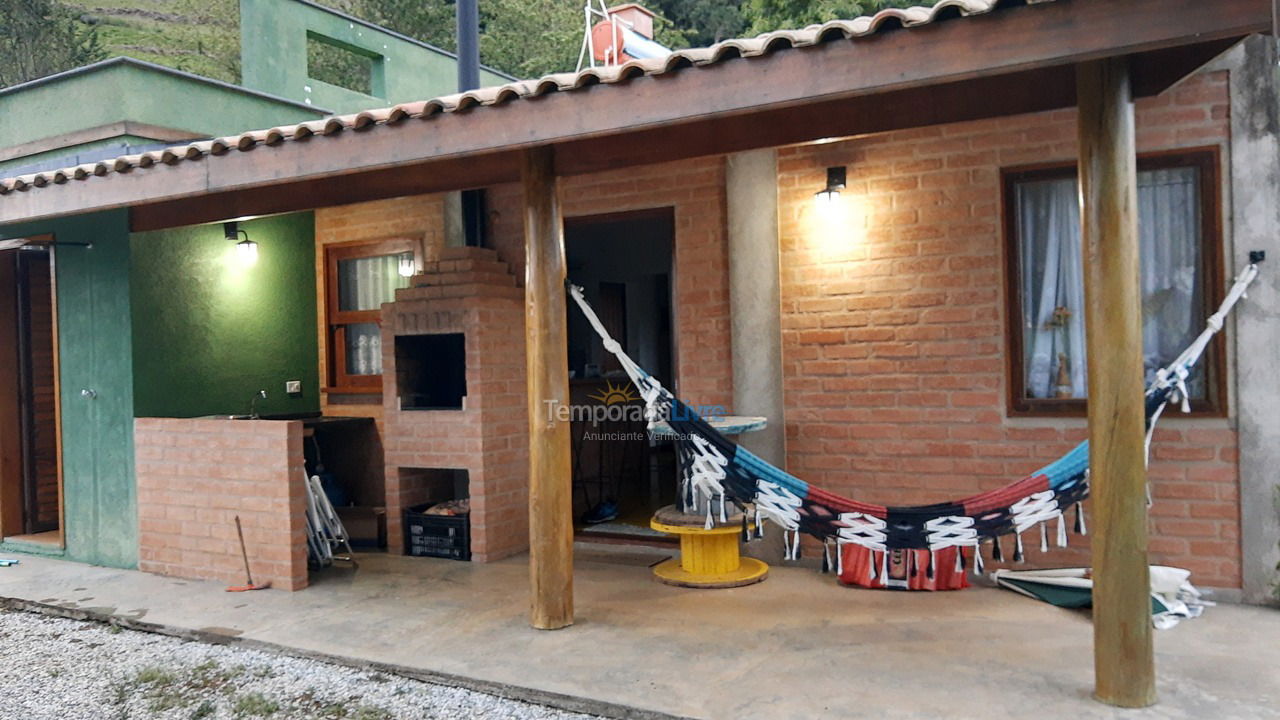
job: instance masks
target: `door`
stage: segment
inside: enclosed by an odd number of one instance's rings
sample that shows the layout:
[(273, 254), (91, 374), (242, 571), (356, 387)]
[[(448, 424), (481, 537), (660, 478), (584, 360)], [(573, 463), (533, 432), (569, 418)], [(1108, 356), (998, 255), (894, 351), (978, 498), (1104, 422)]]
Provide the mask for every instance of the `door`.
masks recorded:
[(47, 245), (33, 244), (0, 252), (0, 331), (4, 350), (0, 354), (0, 445), (5, 459), (0, 464), (0, 531), (4, 536), (60, 543), (60, 477), (58, 435), (58, 395), (54, 300), (51, 250)]
[[(653, 511), (675, 499), (674, 458), (669, 444), (649, 442), (642, 402), (616, 358), (605, 350), (600, 338), (571, 301), (567, 317), (571, 404), (575, 409), (571, 425), (575, 516), (582, 535), (647, 540), (662, 537), (648, 526)], [(650, 211), (570, 218), (565, 221), (566, 258), (570, 282), (580, 285), (608, 333), (621, 343), (631, 358), (669, 387), (673, 387), (672, 282), (674, 243), (674, 213), (670, 207)]]

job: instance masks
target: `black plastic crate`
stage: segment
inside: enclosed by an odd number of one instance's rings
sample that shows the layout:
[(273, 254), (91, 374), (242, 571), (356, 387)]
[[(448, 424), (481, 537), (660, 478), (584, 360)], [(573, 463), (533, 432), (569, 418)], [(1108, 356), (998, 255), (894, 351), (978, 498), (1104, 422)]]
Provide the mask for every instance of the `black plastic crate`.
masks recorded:
[(471, 557), (469, 515), (459, 515), (451, 516), (422, 514), (433, 505), (429, 503), (410, 507), (405, 512), (404, 530), (406, 554), (417, 557), (435, 557), (469, 561)]

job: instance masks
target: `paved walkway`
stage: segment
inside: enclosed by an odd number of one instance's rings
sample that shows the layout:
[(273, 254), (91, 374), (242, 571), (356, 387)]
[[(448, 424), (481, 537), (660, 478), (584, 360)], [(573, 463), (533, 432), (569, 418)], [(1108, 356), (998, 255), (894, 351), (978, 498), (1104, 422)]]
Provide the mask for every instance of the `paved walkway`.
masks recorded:
[(640, 717), (655, 713), (702, 718), (813, 718), (821, 716), (893, 718), (1202, 718), (1280, 719), (1280, 611), (1224, 604), (1171, 630), (1157, 632), (1160, 705), (1141, 711), (1118, 711), (1092, 701), (1091, 627), (1087, 617), (992, 588), (938, 594), (865, 591), (840, 588), (831, 577), (804, 569), (776, 568), (764, 584), (731, 590), (691, 591), (652, 582), (647, 565), (662, 556), (607, 556), (580, 550), (576, 572), (578, 624), (566, 630), (539, 633), (526, 626), (527, 559), (522, 557), (488, 565), (364, 555), (359, 571), (331, 571), (307, 591), (227, 594), (222, 586), (32, 557), (0, 572), (0, 594), (10, 605), (31, 603), (162, 626), (170, 632), (194, 632), (403, 668), (423, 676), (452, 675), (456, 684), (586, 711)]

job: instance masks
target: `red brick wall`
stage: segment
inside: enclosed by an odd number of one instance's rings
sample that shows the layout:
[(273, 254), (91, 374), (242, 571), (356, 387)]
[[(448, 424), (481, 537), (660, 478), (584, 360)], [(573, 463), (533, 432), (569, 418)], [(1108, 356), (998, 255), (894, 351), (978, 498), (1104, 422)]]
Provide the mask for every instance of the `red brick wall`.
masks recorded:
[[(732, 377), (725, 214), (723, 157), (712, 157), (562, 179), (561, 193), (563, 216), (574, 217), (668, 207), (675, 208), (674, 267), (676, 384), (683, 399), (698, 404), (731, 406), (732, 399)], [(520, 186), (506, 184), (490, 191), (492, 245), (524, 283), (524, 250)]]
[[(456, 469), (468, 472), (472, 560), (485, 563), (523, 551), (528, 546), (527, 393), (525, 379), (523, 294), (506, 265), (498, 262), (492, 250), (473, 248), (441, 249), (438, 262), (429, 262), (411, 288), (398, 291), (396, 303), (384, 305), (383, 316), (385, 449), (389, 543), (392, 552), (403, 553), (403, 509), (433, 499), (432, 474), (421, 470)], [(389, 379), (396, 377), (395, 335), (464, 332), (467, 393), (463, 410), (400, 411), (397, 392)]]
[[(1084, 420), (1006, 417), (1006, 331), (1000, 169), (1075, 159), (1075, 110), (1063, 111), (881, 134), (835, 143), (786, 148), (780, 151), (783, 326), (789, 467), (798, 476), (837, 492), (891, 505), (943, 501), (997, 487), (1037, 469), (1085, 438)], [(1236, 587), (1240, 584), (1236, 435), (1228, 419), (1187, 419), (1168, 413), (1155, 436), (1150, 474), (1155, 502), (1152, 512), (1152, 562), (1188, 567), (1199, 585)], [(1195, 77), (1160, 97), (1137, 103), (1139, 151), (1218, 145), (1228, 142), (1228, 87), (1225, 72)], [(826, 166), (848, 166), (849, 184), (843, 195), (852, 214), (842, 227), (824, 226), (811, 197), (823, 185)], [(1076, 548), (1044, 556), (1030, 549), (1027, 560), (1050, 565), (1088, 563), (1087, 540), (1071, 538)]]
[[(443, 194), (405, 197), (319, 209), (315, 212), (316, 270), (319, 364), (321, 383), (328, 385), (328, 372), (327, 281), (325, 247), (334, 244), (374, 241), (393, 238), (411, 238), (419, 241), (423, 261), (435, 261), (444, 242)], [(374, 418), (376, 423), (375, 444), (367, 473), (357, 493), (359, 498), (381, 497), (385, 490), (382, 460), (383, 410), (382, 398), (376, 393), (356, 395), (323, 392), (321, 411), (328, 416), (354, 416)]]
[(136, 476), (139, 519), (139, 569), (163, 575), (212, 580), (240, 586), (246, 579), (234, 518), (240, 516), (254, 581), (287, 590), (300, 590), (308, 585), (305, 530), (305, 495), (301, 422), (140, 418), (135, 421)]

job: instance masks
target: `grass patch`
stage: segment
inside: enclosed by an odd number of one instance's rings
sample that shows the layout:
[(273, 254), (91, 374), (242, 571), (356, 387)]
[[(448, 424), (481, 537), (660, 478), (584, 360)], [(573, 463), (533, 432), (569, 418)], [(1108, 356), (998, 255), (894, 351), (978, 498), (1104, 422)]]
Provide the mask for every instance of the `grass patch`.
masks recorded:
[(279, 704), (260, 693), (255, 692), (239, 696), (232, 705), (232, 712), (236, 718), (268, 717), (276, 713), (280, 708)]

